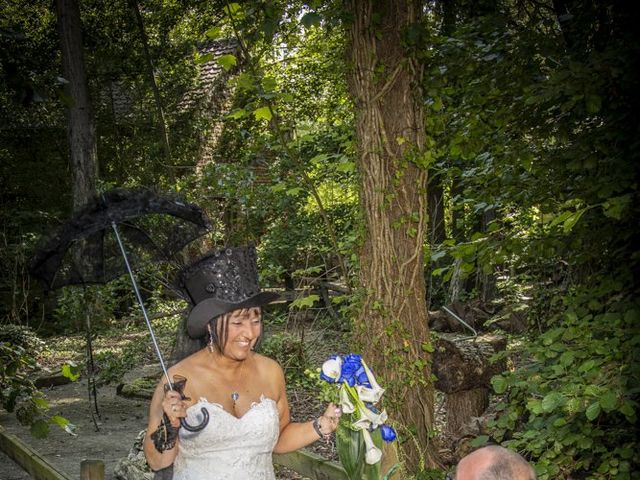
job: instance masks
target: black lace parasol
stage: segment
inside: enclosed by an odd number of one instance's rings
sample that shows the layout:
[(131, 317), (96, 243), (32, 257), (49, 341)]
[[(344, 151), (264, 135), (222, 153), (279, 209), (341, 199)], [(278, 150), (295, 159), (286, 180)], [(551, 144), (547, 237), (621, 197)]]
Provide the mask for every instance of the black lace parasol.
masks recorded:
[[(53, 289), (68, 285), (83, 285), (91, 283), (105, 283), (128, 272), (144, 317), (156, 352), (169, 386), (174, 389), (173, 382), (169, 377), (134, 275), (132, 265), (140, 267), (144, 264), (161, 261), (181, 265), (177, 255), (187, 244), (206, 233), (211, 228), (204, 212), (198, 206), (186, 202), (176, 195), (159, 194), (149, 189), (114, 189), (100, 195), (54, 233), (35, 254), (30, 266), (31, 275), (41, 280), (47, 289)], [(206, 422), (192, 428), (183, 420), (182, 424), (187, 430), (196, 431), (202, 428)], [(91, 356), (89, 319), (87, 319), (88, 347)], [(203, 414), (208, 422), (208, 412), (203, 408)]]

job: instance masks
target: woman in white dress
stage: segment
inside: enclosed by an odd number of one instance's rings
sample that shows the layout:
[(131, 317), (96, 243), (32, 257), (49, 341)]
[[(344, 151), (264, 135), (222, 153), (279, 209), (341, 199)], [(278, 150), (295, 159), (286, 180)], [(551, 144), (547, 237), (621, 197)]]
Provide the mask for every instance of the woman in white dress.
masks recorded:
[[(181, 361), (168, 370), (171, 378), (187, 378), (183, 393), (165, 388), (166, 380), (160, 380), (151, 402), (144, 448), (149, 466), (155, 471), (173, 466), (173, 480), (275, 480), (271, 453), (284, 453), (294, 451), (334, 432), (341, 413), (338, 407), (330, 403), (323, 415), (309, 422), (297, 423), (291, 421), (283, 371), (278, 363), (253, 351), (262, 333), (262, 316), (260, 307), (276, 299), (278, 295), (268, 292), (259, 292), (255, 251), (251, 246), (217, 251), (183, 270), (180, 277), (184, 288), (195, 305), (187, 321), (187, 331), (192, 338), (206, 338), (206, 346)], [(204, 425), (200, 431), (189, 431), (188, 425)], [(187, 428), (181, 428), (181, 419), (187, 423)]]

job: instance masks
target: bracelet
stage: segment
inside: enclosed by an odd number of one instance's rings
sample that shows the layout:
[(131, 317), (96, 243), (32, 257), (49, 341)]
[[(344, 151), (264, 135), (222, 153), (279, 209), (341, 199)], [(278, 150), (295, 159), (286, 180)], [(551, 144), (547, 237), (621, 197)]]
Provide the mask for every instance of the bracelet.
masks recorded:
[(313, 422), (313, 428), (320, 438), (325, 438), (323, 439), (328, 440), (330, 437), (330, 433), (324, 434), (321, 429), (320, 422), (320, 418), (322, 417), (317, 417)]
[(156, 431), (151, 434), (151, 438), (157, 451), (161, 453), (167, 450), (171, 450), (175, 447), (178, 436), (179, 427), (174, 427), (165, 413), (163, 414), (163, 418)]

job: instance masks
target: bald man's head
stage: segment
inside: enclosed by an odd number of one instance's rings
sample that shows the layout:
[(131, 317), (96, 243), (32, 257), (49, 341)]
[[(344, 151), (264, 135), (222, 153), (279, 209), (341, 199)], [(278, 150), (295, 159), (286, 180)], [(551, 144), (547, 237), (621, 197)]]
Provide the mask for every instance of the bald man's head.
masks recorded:
[(460, 460), (456, 470), (455, 480), (536, 480), (536, 476), (533, 469), (522, 456), (517, 453), (499, 446), (487, 446), (473, 452)]

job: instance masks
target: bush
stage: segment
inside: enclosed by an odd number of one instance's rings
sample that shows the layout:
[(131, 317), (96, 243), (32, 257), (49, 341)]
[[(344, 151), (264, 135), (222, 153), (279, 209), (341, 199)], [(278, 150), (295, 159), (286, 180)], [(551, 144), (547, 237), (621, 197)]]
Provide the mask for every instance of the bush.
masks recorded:
[(639, 446), (635, 432), (638, 403), (637, 389), (640, 382), (640, 337), (637, 326), (640, 321), (640, 305), (635, 298), (623, 298), (615, 292), (615, 283), (597, 289), (586, 289), (563, 298), (566, 311), (555, 319), (557, 326), (543, 333), (523, 349), (525, 361), (515, 371), (494, 377), (492, 381), (496, 393), (508, 395), (506, 403), (499, 405), (499, 414), (491, 426), (493, 436), (504, 444), (523, 452), (528, 452), (535, 461), (540, 480), (564, 478), (613, 479), (629, 479), (640, 470)]
[(292, 388), (303, 385), (308, 380), (305, 371), (307, 369), (308, 361), (303, 341), (298, 337), (286, 331), (281, 333), (275, 333), (266, 337), (260, 346), (261, 353), (273, 359), (277, 360), (284, 370), (286, 382), (288, 387)]
[[(35, 358), (44, 351), (45, 345), (29, 327), (8, 324), (0, 326), (0, 400), (2, 407), (11, 413), (15, 411), (16, 416), (21, 424), (30, 426), (32, 434), (37, 437), (44, 437), (48, 432), (48, 425), (46, 417), (48, 405), (44, 397), (34, 384), (31, 373), (39, 368)], [(59, 417), (52, 417), (55, 422)]]

